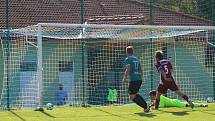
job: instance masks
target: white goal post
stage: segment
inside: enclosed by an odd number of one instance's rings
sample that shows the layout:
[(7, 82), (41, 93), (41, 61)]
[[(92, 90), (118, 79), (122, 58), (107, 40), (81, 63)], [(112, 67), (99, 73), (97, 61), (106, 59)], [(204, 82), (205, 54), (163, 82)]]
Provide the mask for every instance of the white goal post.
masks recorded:
[[(127, 85), (121, 82), (124, 71), (125, 47), (130, 45), (134, 47), (135, 53), (140, 59), (141, 63), (144, 68), (143, 85), (140, 90), (140, 94), (149, 101), (148, 92), (155, 89), (159, 82), (159, 76), (154, 66), (154, 52), (157, 50), (163, 50), (166, 58), (170, 59), (174, 66), (175, 78), (181, 89), (186, 93), (194, 100), (200, 100), (204, 101), (208, 97), (214, 97), (215, 93), (215, 48), (214, 44), (215, 40), (214, 32), (215, 26), (168, 26), (146, 25), (113, 25), (81, 24), (39, 23), (36, 25), (18, 29), (10, 30), (10, 59), (8, 68), (9, 72), (5, 71), (3, 76), (9, 75), (10, 98), (10, 103), (12, 107), (33, 107), (38, 106), (42, 107), (48, 103), (52, 103), (56, 105), (56, 93), (58, 93), (59, 84), (62, 84), (64, 89), (68, 94), (65, 100), (65, 104), (73, 106), (86, 104), (93, 105), (126, 104), (131, 102), (128, 98)], [(1, 106), (6, 105), (5, 100), (7, 97), (7, 93), (6, 89), (7, 85), (6, 80), (4, 76), (1, 94)], [(116, 90), (116, 100), (112, 101), (108, 100), (109, 93), (109, 89)], [(168, 92), (167, 96), (178, 98), (174, 93)], [(3, 54), (4, 62), (7, 55)], [(3, 47), (4, 54), (4, 46)]]

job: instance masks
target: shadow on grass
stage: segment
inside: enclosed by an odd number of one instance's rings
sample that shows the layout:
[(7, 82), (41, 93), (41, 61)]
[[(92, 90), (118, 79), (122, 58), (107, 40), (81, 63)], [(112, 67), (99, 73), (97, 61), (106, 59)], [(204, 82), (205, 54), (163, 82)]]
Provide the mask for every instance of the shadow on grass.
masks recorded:
[(148, 112), (150, 113), (146, 113), (143, 112), (139, 113), (134, 113), (137, 115), (145, 117), (152, 118), (156, 116), (155, 114)]
[(23, 121), (27, 121), (25, 119), (20, 116), (16, 113), (11, 110), (9, 112), (18, 118)]
[(114, 116), (124, 119), (137, 120), (139, 121), (139, 119), (132, 118), (124, 117), (120, 115), (114, 114), (112, 113), (101, 109), (95, 108), (95, 110), (97, 110), (112, 116)]
[(212, 113), (208, 111), (215, 111), (213, 110), (199, 110), (199, 112), (208, 114), (213, 115), (215, 115), (215, 112), (212, 112)]
[(95, 110), (97, 110), (107, 114), (110, 115), (118, 117), (121, 117), (122, 119), (122, 116), (115, 114), (112, 113), (101, 109), (95, 108)]
[(44, 111), (39, 111), (49, 117), (53, 118), (57, 118), (56, 117), (51, 115), (48, 113)]
[(170, 113), (176, 116), (182, 116), (189, 115), (189, 113), (187, 112), (194, 112), (195, 111), (207, 114), (214, 115), (215, 115), (215, 112), (210, 112), (215, 110), (213, 109), (199, 110), (198, 108), (194, 108), (193, 110), (192, 108), (192, 111), (183, 111), (175, 112), (169, 111), (159, 110), (165, 113)]
[(187, 113), (191, 111), (178, 111), (178, 112), (169, 111), (159, 110), (166, 113), (171, 113), (173, 115), (178, 116), (182, 116), (189, 115), (189, 113)]

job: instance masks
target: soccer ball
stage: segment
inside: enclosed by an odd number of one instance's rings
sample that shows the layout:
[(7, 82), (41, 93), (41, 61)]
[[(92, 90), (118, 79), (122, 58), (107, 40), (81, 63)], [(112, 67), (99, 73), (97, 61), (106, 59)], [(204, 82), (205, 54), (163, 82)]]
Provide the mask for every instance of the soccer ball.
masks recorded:
[(210, 103), (214, 102), (214, 99), (212, 97), (208, 97), (207, 100), (208, 103)]
[(46, 106), (47, 111), (48, 110), (52, 110), (54, 107), (55, 106), (51, 103), (47, 103)]

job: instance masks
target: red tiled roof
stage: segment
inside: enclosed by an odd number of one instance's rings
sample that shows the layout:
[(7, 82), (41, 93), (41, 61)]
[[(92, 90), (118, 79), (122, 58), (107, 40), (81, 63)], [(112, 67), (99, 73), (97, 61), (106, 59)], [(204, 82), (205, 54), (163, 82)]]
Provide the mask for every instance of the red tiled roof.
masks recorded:
[(116, 15), (114, 16), (95, 16), (88, 19), (87, 20), (86, 22), (89, 24), (117, 24), (115, 25), (121, 24), (132, 25), (147, 24), (149, 23), (149, 19), (146, 17), (142, 15)]
[[(80, 23), (80, 0), (10, 0), (9, 3), (9, 28), (18, 28), (25, 27), (30, 25), (34, 25), (40, 22), (55, 23)], [(135, 22), (141, 21), (142, 18), (130, 20), (126, 19), (123, 20), (121, 19), (114, 20), (117, 16), (144, 16), (145, 18), (149, 18), (149, 8), (146, 2), (139, 2), (135, 0), (84, 0), (84, 13), (85, 21), (90, 21), (95, 18), (98, 18), (98, 16), (107, 16), (104, 18), (112, 17), (113, 20), (106, 22), (101, 20), (95, 21), (93, 22), (98, 23), (109, 23), (114, 22), (111, 24), (135, 24)], [(155, 24), (166, 25), (210, 25), (210, 21), (199, 18), (181, 13), (176, 12), (154, 5), (153, 8), (153, 21)], [(0, 29), (5, 28), (5, 0), (0, 0)], [(99, 17), (102, 18), (104, 17)]]

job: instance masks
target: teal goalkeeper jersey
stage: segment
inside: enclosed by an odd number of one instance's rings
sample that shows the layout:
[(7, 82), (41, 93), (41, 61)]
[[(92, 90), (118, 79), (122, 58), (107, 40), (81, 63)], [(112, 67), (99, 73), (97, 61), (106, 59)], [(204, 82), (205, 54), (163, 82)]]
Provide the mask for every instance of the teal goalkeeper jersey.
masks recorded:
[(186, 107), (187, 102), (176, 99), (171, 99), (162, 95), (160, 97), (160, 103), (159, 107)]
[(130, 64), (130, 70), (129, 77), (130, 81), (137, 81), (142, 80), (142, 76), (140, 72), (141, 72), (141, 67), (140, 60), (135, 56), (128, 56), (125, 60), (126, 66)]

